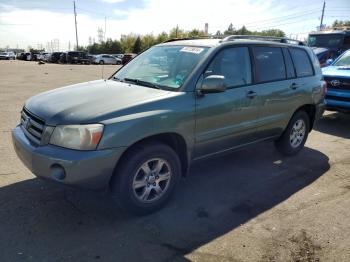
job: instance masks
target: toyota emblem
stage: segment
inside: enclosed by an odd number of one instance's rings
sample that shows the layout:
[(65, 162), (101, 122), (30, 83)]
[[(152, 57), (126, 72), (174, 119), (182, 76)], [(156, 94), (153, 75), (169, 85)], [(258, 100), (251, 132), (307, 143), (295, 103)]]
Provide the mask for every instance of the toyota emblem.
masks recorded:
[(329, 82), (331, 83), (330, 84), (335, 87), (340, 85), (340, 81), (338, 80), (333, 80)]

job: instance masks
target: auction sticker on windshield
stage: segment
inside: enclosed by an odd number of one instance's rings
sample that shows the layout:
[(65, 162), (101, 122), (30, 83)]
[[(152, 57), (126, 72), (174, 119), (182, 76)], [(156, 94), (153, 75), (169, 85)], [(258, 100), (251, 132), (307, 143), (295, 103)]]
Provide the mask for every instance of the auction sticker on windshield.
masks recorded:
[(200, 54), (204, 49), (205, 48), (193, 47), (184, 47), (179, 51), (182, 52), (187, 52), (196, 54)]

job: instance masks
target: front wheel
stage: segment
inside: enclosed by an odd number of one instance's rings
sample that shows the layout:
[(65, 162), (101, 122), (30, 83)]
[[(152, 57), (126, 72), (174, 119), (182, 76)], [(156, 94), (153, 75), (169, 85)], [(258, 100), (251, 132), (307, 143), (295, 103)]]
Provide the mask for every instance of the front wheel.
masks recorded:
[(104, 63), (103, 59), (102, 61), (101, 59), (99, 62), (100, 65), (103, 65)]
[(121, 207), (130, 212), (137, 215), (145, 215), (159, 210), (170, 198), (174, 190), (180, 175), (181, 169), (179, 157), (169, 146), (159, 143), (148, 143), (133, 147), (127, 152), (113, 178), (111, 185), (113, 198), (118, 202)]
[(276, 147), (282, 154), (289, 155), (295, 155), (303, 148), (305, 143), (307, 139), (310, 128), (310, 119), (308, 114), (304, 111), (298, 111), (293, 116), (284, 132), (281, 136), (275, 143)]

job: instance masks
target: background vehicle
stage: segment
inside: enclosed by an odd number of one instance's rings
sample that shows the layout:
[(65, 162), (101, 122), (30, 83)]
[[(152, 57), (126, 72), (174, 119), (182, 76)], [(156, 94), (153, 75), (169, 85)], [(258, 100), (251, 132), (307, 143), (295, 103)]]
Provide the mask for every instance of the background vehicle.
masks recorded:
[(61, 55), (63, 53), (61, 52), (54, 52), (49, 56), (48, 61), (49, 62), (54, 63), (58, 63)]
[(128, 63), (130, 61), (135, 57), (136, 57), (137, 54), (129, 53), (127, 53), (123, 55), (122, 61), (122, 65), (124, 65)]
[(323, 31), (315, 32), (309, 34), (308, 39), (308, 45), (311, 47), (319, 47), (326, 48), (328, 49), (330, 54), (329, 56), (334, 59), (348, 49), (350, 49), (350, 31), (346, 30), (327, 30)]
[(327, 83), (326, 105), (328, 110), (333, 110), (337, 111), (350, 112), (350, 50), (348, 50), (339, 57), (329, 66), (322, 69), (324, 79)]
[(100, 55), (96, 55), (94, 58), (93, 63), (98, 64), (112, 64), (116, 65), (117, 64), (121, 64), (121, 60), (120, 59), (115, 57), (111, 55), (106, 54), (102, 54)]
[(67, 52), (65, 52), (61, 53), (61, 54), (58, 62), (63, 64), (67, 63)]
[(117, 58), (122, 59), (124, 55), (125, 54), (110, 54), (113, 56)]
[(80, 63), (81, 64), (91, 64), (91, 62), (86, 52), (74, 51), (69, 51), (68, 53), (67, 51), (66, 59), (67, 63), (74, 64)]
[(11, 59), (15, 60), (16, 58), (16, 56), (14, 52), (0, 52), (0, 60), (13, 60)]
[(312, 49), (317, 57), (322, 68), (328, 65), (327, 62), (328, 59), (332, 59), (336, 58), (332, 55), (335, 55), (327, 48), (317, 47), (313, 47)]
[(45, 56), (46, 56), (50, 53), (46, 52), (42, 52), (37, 55), (37, 60), (45, 61)]
[(14, 147), (20, 158), (35, 175), (71, 185), (78, 185), (96, 189), (110, 188), (113, 196), (124, 208), (137, 214), (146, 214), (159, 209), (170, 199), (181, 176), (187, 174), (191, 162), (234, 150), (263, 141), (273, 141), (280, 152), (287, 155), (295, 155), (302, 149), (315, 121), (322, 115), (324, 107), (325, 83), (316, 57), (310, 48), (278, 42), (256, 41), (228, 37), (224, 39), (206, 39), (169, 41), (150, 48), (118, 71), (108, 80), (91, 81), (52, 91), (32, 97), (26, 102), (21, 115), (21, 123), (12, 132)]

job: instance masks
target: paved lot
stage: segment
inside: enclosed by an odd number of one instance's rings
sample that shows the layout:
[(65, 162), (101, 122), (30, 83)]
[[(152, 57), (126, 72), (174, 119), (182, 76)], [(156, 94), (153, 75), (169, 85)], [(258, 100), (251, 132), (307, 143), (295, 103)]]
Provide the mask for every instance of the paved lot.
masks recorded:
[[(270, 142), (222, 157), (196, 163), (191, 170), (190, 176), (181, 182), (175, 197), (167, 207), (158, 213), (142, 218), (132, 217), (118, 210), (108, 196), (69, 188), (37, 179), (18, 160), (12, 148), (10, 130), (19, 121), (19, 113), (25, 100), (36, 93), (69, 84), (101, 78), (102, 66), (58, 65), (39, 65), (33, 62), (9, 61), (0, 61), (0, 257), (1, 261), (216, 261), (350, 261), (350, 116), (328, 112), (311, 133), (305, 149), (296, 157), (284, 158), (277, 153)], [(115, 70), (116, 66), (104, 66), (104, 75), (108, 76)]]

